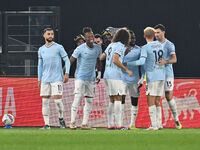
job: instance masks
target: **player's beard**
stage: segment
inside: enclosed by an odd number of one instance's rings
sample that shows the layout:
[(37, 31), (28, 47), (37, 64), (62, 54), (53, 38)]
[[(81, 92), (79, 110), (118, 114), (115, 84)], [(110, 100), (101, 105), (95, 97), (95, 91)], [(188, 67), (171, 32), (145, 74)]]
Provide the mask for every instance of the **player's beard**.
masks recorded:
[(54, 39), (53, 38), (49, 39), (51, 38), (45, 40), (49, 43), (53, 42)]

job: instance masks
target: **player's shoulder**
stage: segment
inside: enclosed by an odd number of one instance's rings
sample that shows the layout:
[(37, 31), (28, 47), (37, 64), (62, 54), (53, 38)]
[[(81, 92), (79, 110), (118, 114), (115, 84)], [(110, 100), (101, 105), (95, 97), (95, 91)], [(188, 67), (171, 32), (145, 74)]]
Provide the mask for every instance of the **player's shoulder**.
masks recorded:
[(45, 44), (41, 46), (40, 46), (38, 50), (39, 52), (46, 47)]
[(84, 43), (80, 45), (75, 48), (78, 49), (86, 48), (86, 43)]
[(54, 41), (53, 45), (59, 48), (64, 48), (63, 45), (59, 44), (55, 42)]
[(102, 49), (101, 46), (97, 45), (99, 44), (94, 43), (94, 48), (100, 50)]
[(135, 50), (141, 50), (141, 48), (137, 45), (136, 45), (132, 48)]
[(165, 42), (167, 46), (174, 46), (174, 43), (167, 39), (165, 39)]

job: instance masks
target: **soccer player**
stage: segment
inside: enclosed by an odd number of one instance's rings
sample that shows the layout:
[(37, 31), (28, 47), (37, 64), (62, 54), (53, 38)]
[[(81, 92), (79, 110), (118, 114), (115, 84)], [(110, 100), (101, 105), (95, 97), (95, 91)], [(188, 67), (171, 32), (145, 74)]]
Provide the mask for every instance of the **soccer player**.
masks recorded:
[[(132, 129), (135, 129), (135, 121), (137, 116), (138, 108), (138, 97), (140, 97), (140, 92), (138, 87), (139, 77), (139, 66), (127, 66), (127, 68), (133, 72), (134, 72), (133, 76), (130, 77), (124, 70), (122, 70), (122, 74), (123, 88), (125, 95), (122, 96), (122, 122), (123, 124), (123, 119), (125, 99), (127, 93), (129, 92), (129, 93), (131, 100), (132, 107), (131, 112), (131, 122), (129, 127)], [(130, 30), (131, 38), (130, 47), (131, 45), (131, 50), (124, 58), (124, 62), (129, 62), (137, 60), (140, 58), (141, 49), (139, 46), (135, 45), (136, 38), (134, 32)]]
[[(149, 108), (149, 112), (152, 125), (153, 126), (147, 129), (150, 130), (158, 130), (159, 126), (157, 122), (157, 114), (156, 104), (160, 103), (160, 99), (162, 95), (163, 97), (164, 91), (165, 69), (165, 66), (161, 65), (160, 67), (157, 63), (163, 57), (164, 53), (163, 48), (162, 50), (162, 45), (156, 41), (154, 41), (155, 32), (154, 28), (148, 27), (144, 29), (144, 37), (146, 40), (147, 44), (142, 47), (140, 59), (132, 62), (128, 62), (127, 65), (134, 65), (132, 66), (144, 65), (144, 67), (146, 74), (147, 82), (146, 93), (147, 97), (147, 101)], [(161, 117), (159, 116), (158, 116), (159, 119)]]
[(71, 110), (71, 118), (70, 129), (76, 129), (77, 127), (75, 124), (75, 120), (80, 101), (84, 95), (85, 97), (85, 101), (84, 112), (83, 121), (81, 127), (81, 129), (89, 129), (87, 130), (93, 129), (88, 126), (88, 121), (89, 117), (92, 107), (92, 99), (95, 95), (95, 76), (96, 78), (95, 71), (96, 64), (97, 66), (98, 73), (96, 81), (98, 83), (100, 80), (101, 74), (100, 69), (101, 71), (101, 65), (99, 59), (100, 56), (102, 52), (102, 50), (100, 46), (94, 43), (94, 35), (91, 28), (89, 27), (85, 27), (83, 28), (83, 32), (85, 39), (86, 43), (83, 44), (77, 47), (70, 58), (70, 63), (72, 64), (77, 58), (77, 65), (75, 75), (75, 82), (74, 99)]
[[(125, 52), (130, 50), (130, 48), (126, 49), (130, 41), (130, 35), (129, 31), (125, 28), (122, 28), (117, 31), (112, 40), (112, 42), (107, 48), (103, 54), (101, 55), (100, 60), (104, 60), (106, 57), (106, 63), (104, 75), (104, 82), (106, 86), (110, 99), (110, 101), (108, 109), (108, 129), (116, 129), (114, 128), (121, 130), (126, 129), (122, 126), (121, 117), (121, 104), (123, 92), (122, 85), (121, 73), (121, 69), (123, 69), (130, 76), (132, 76), (132, 72), (123, 65), (122, 62), (124, 58)], [(115, 114), (115, 125), (114, 122), (114, 116)], [(114, 115), (113, 114), (114, 111)]]
[(76, 46), (78, 46), (84, 43), (85, 42), (84, 37), (82, 34), (77, 35), (74, 39), (74, 40), (76, 44)]
[[(63, 117), (63, 112), (64, 108), (62, 100), (63, 82), (66, 83), (68, 80), (69, 76), (70, 62), (68, 56), (63, 47), (63, 46), (53, 41), (54, 39), (54, 33), (53, 29), (49, 28), (45, 28), (47, 29), (44, 29), (43, 36), (45, 40), (45, 44), (41, 47), (39, 48), (38, 55), (38, 85), (40, 89), (40, 96), (42, 96), (42, 112), (45, 124), (46, 125), (42, 128), (45, 129), (50, 129), (49, 118), (49, 106), (50, 96), (53, 96), (55, 101), (57, 110), (58, 110), (59, 116), (60, 127), (65, 129), (65, 123)], [(62, 58), (65, 62), (66, 70), (65, 75), (63, 75), (62, 64)]]
[(95, 43), (102, 47), (103, 41), (103, 40), (100, 34), (95, 34)]
[(167, 39), (165, 37), (165, 32), (166, 30), (164, 25), (160, 24), (159, 24), (154, 27), (155, 29), (155, 36), (158, 42), (162, 44), (163, 49), (165, 53), (163, 54), (165, 54), (162, 59), (158, 63), (160, 66), (165, 65), (165, 87), (164, 85), (165, 91), (165, 96), (169, 105), (171, 111), (173, 115), (175, 123), (177, 129), (181, 129), (182, 127), (178, 117), (177, 108), (175, 100), (173, 98), (174, 77), (174, 76), (172, 64), (176, 63), (177, 61), (174, 44)]

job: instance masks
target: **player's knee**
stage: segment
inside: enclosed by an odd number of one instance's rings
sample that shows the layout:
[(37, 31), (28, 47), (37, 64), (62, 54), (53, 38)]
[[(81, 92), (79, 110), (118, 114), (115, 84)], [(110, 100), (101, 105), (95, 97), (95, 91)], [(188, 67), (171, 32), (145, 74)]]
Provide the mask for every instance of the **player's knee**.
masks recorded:
[(46, 98), (49, 99), (51, 97), (49, 96), (42, 96), (42, 98)]
[(131, 97), (131, 102), (132, 106), (137, 106), (138, 104), (138, 98)]
[(62, 95), (56, 95), (55, 94), (54, 99), (62, 99)]

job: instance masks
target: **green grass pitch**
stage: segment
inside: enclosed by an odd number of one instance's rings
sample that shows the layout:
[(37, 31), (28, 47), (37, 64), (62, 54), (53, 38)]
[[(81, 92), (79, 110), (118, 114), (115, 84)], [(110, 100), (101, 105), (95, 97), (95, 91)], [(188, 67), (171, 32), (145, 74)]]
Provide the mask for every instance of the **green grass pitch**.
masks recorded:
[(69, 150), (131, 150), (200, 150), (200, 129), (184, 129), (180, 130), (174, 129), (164, 129), (156, 131), (148, 131), (144, 129), (130, 130), (119, 131), (115, 130), (108, 130), (100, 128), (96, 130), (74, 130), (54, 128), (50, 130), (41, 130), (37, 128), (22, 128), (4, 129), (1, 126), (0, 131), (0, 150)]

